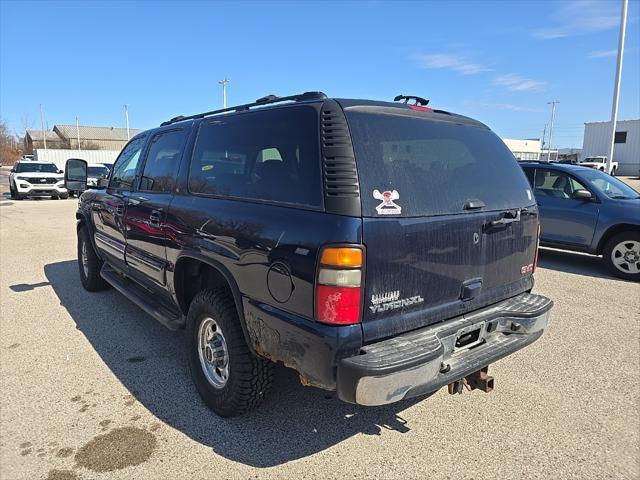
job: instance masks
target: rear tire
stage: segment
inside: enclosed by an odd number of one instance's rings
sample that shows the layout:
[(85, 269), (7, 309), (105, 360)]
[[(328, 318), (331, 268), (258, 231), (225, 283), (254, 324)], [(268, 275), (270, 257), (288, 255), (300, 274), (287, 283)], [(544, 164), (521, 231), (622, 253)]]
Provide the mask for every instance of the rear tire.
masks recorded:
[(271, 385), (273, 376), (273, 364), (266, 360), (256, 357), (247, 346), (234, 301), (230, 295), (222, 291), (203, 290), (198, 293), (191, 302), (187, 316), (186, 343), (188, 362), (191, 376), (200, 396), (208, 407), (221, 417), (230, 417), (244, 414), (256, 408), (264, 399)]
[(16, 199), (16, 192), (14, 188), (10, 185), (10, 198), (12, 199)]
[(65, 194), (61, 194), (57, 197), (63, 200), (65, 200), (69, 198), (69, 194), (67, 193)]
[(82, 226), (78, 231), (78, 263), (81, 282), (83, 286), (87, 291), (94, 292), (109, 288), (109, 284), (101, 277), (100, 272), (103, 262), (96, 253), (91, 242), (88, 231), (86, 226)]
[(624, 279), (634, 281), (640, 281), (640, 232), (629, 231), (615, 235), (607, 241), (603, 251), (603, 259), (607, 267), (612, 274)]

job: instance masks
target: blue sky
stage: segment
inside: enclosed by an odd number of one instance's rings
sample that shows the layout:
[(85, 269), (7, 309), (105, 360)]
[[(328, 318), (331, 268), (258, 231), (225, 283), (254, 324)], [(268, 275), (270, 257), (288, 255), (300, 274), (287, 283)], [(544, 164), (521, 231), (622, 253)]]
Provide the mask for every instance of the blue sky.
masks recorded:
[[(146, 2), (23, 2), (0, 0), (0, 114), (14, 132), (22, 134), (25, 125), (40, 128), (39, 104), (43, 104), (47, 124), (74, 124), (76, 114), (84, 125), (124, 126), (123, 104), (129, 104), (131, 127), (150, 128), (175, 115), (200, 112), (221, 106), (220, 78), (229, 77), (229, 104), (244, 103), (270, 93), (281, 95), (319, 89), (331, 96), (390, 99), (399, 93), (430, 97), (432, 106), (475, 117), (491, 126), (500, 136), (514, 138), (540, 138), (550, 115), (548, 100), (559, 100), (554, 146), (582, 147), (583, 122), (610, 119), (620, 10), (619, 0), (604, 1), (388, 2), (266, 2), (229, 3), (164, 1)], [(639, 1), (630, 1), (619, 119), (640, 118), (640, 68)]]

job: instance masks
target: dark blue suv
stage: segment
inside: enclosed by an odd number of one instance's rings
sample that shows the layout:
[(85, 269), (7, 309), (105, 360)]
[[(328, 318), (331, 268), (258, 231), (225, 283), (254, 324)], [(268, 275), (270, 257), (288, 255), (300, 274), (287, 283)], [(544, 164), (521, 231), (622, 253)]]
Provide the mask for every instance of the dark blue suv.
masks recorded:
[[(258, 405), (271, 383), (274, 362), (297, 370), (301, 383), (335, 391), (342, 400), (363, 405), (380, 405), (432, 392), (446, 385), (453, 394), (466, 388), (489, 391), (494, 387), (487, 366), (533, 342), (543, 334), (553, 302), (532, 293), (539, 229), (537, 206), (523, 172), (501, 140), (480, 122), (444, 111), (428, 109), (419, 97), (400, 97), (405, 103), (327, 98), (323, 93), (312, 92), (283, 98), (268, 96), (250, 104), (174, 119), (134, 137), (121, 152), (108, 178), (82, 194), (77, 215), (79, 273), (83, 285), (89, 292), (112, 286), (170, 329), (186, 329), (186, 350), (193, 381), (206, 404), (222, 417), (240, 414)], [(66, 183), (74, 191), (86, 189), (86, 163), (75, 159), (67, 164)]]
[(540, 212), (541, 230), (541, 245), (589, 253), (603, 256), (604, 262), (612, 273), (622, 278), (640, 281), (640, 194), (622, 181), (599, 170), (577, 165), (539, 162), (522, 162), (521, 164), (534, 190)]

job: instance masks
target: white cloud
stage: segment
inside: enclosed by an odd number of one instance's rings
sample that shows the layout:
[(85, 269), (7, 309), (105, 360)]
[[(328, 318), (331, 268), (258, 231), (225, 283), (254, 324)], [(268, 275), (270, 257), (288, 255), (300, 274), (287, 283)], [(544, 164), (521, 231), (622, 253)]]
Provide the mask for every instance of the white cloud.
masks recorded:
[(561, 2), (559, 7), (549, 16), (549, 23), (554, 26), (533, 30), (532, 35), (536, 38), (544, 40), (587, 34), (606, 30), (617, 27), (620, 22), (620, 7), (619, 2), (603, 0), (573, 0)]
[(414, 57), (415, 62), (422, 68), (429, 69), (445, 69), (454, 71), (466, 75), (472, 75), (493, 70), (481, 64), (470, 62), (465, 56), (452, 54), (419, 54)]
[(511, 91), (538, 91), (546, 88), (547, 82), (526, 78), (516, 74), (497, 75), (493, 81), (494, 85), (505, 87)]
[(589, 53), (588, 58), (595, 58), (612, 57), (616, 57), (617, 55), (617, 49), (614, 49), (610, 50), (599, 50), (593, 51)]

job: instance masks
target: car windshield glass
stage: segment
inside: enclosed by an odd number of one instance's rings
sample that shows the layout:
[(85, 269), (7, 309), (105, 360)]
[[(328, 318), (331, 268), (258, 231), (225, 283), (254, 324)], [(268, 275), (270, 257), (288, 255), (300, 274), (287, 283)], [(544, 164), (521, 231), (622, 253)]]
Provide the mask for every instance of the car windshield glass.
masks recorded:
[(603, 158), (593, 157), (587, 157), (589, 158), (585, 158), (582, 162), (579, 163), (600, 163), (604, 162), (604, 160)]
[(585, 178), (592, 186), (610, 198), (619, 199), (628, 199), (639, 198), (640, 194), (635, 190), (623, 182), (598, 170), (592, 169), (581, 172), (581, 177)]
[(88, 166), (87, 171), (88, 176), (103, 176), (107, 175), (109, 171), (106, 167), (102, 166)]
[(36, 172), (45, 173), (57, 173), (58, 169), (55, 164), (41, 163), (21, 162), (16, 165), (16, 173)]
[(362, 195), (363, 216), (385, 215), (389, 211), (404, 217), (463, 213), (465, 204), (472, 201), (481, 201), (487, 210), (507, 209), (531, 204), (533, 196), (525, 175), (504, 143), (490, 129), (415, 116), (361, 112), (354, 109), (346, 109), (346, 115), (351, 129)]

